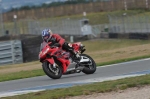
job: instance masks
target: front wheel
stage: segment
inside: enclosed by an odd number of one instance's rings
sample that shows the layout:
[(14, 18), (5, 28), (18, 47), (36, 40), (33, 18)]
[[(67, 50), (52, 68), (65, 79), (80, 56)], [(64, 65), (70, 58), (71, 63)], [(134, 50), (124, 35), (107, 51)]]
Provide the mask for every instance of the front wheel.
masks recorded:
[(50, 65), (48, 61), (44, 61), (46, 62), (43, 62), (42, 66), (43, 70), (47, 76), (48, 76), (53, 79), (57, 79), (61, 78), (62, 74), (62, 70), (61, 65), (60, 67), (57, 63), (55, 67), (54, 68), (51, 64)]
[(84, 54), (79, 55), (81, 56), (81, 64), (85, 65), (84, 66), (84, 69), (82, 71), (83, 73), (88, 74), (93, 74), (96, 70), (96, 64), (94, 60), (88, 55)]

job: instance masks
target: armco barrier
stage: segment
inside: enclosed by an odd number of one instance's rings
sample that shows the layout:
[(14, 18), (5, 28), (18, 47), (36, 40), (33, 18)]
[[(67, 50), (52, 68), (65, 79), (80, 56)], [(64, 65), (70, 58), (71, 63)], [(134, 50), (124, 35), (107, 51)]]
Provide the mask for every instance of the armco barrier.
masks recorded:
[(21, 41), (17, 40), (12, 40), (14, 41), (6, 41), (0, 42), (0, 65), (6, 64), (10, 64), (21, 63), (23, 62), (22, 47)]

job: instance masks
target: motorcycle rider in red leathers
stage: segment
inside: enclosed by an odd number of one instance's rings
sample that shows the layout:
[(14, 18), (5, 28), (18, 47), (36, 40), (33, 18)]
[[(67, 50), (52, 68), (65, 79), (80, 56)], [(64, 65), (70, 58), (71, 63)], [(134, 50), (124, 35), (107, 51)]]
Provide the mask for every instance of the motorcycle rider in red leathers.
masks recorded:
[(72, 55), (73, 60), (79, 60), (80, 58), (80, 56), (76, 53), (75, 53), (73, 48), (69, 46), (67, 42), (66, 43), (65, 39), (63, 39), (60, 35), (56, 34), (53, 34), (51, 30), (49, 29), (45, 29), (42, 31), (42, 35), (43, 43), (41, 44), (41, 50), (43, 48), (42, 45), (43, 46), (49, 42), (52, 42), (52, 46), (63, 47), (61, 48), (71, 53)]

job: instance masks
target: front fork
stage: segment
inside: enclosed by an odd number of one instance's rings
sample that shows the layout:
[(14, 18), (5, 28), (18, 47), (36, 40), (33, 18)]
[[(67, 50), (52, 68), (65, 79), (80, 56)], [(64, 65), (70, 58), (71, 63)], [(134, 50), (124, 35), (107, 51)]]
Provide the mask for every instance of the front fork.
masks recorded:
[(49, 63), (49, 68), (51, 68), (50, 66), (52, 66), (54, 68), (56, 68), (56, 65), (53, 58), (49, 58), (44, 61), (46, 61), (50, 62)]
[(57, 75), (58, 75), (59, 70), (58, 69), (56, 66), (56, 65), (53, 58), (49, 58), (44, 61), (47, 61), (49, 62), (49, 66), (48, 64), (50, 70)]

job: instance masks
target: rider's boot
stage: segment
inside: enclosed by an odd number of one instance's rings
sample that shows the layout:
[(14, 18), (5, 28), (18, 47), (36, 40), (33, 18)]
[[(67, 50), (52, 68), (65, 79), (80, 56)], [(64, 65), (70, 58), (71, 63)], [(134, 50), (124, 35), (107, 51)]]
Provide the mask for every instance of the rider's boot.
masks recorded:
[(77, 53), (73, 51), (75, 50), (71, 49), (69, 50), (72, 55), (72, 59), (75, 61), (80, 61), (80, 55)]
[(80, 60), (81, 58), (79, 54), (77, 53), (75, 53), (75, 60), (81, 61)]

